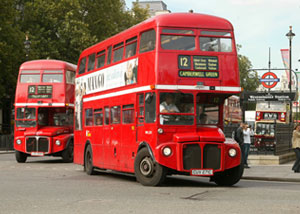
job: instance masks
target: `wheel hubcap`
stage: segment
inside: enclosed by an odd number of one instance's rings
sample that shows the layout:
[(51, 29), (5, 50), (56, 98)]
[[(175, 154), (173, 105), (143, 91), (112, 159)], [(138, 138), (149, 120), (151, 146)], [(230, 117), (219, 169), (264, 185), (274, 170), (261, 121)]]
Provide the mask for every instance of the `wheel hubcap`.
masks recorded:
[(152, 175), (153, 174), (154, 166), (152, 160), (148, 157), (146, 157), (141, 161), (140, 166), (140, 170), (143, 175), (148, 177)]

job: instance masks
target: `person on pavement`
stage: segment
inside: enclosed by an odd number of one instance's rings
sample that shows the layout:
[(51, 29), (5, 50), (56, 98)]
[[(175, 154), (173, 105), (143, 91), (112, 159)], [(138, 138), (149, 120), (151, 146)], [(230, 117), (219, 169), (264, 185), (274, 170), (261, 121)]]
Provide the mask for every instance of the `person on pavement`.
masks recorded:
[(296, 152), (296, 160), (292, 168), (292, 170), (296, 173), (300, 173), (300, 124), (297, 124), (294, 131), (293, 130), (292, 145), (292, 149), (293, 147), (295, 154)]
[[(244, 136), (243, 131), (244, 123), (241, 122), (240, 125), (236, 131), (235, 135), (235, 139), (239, 145), (241, 150), (242, 156), (240, 157), (244, 160)], [(243, 161), (240, 163), (244, 163), (244, 161)]]
[(246, 168), (250, 168), (248, 164), (248, 156), (250, 148), (251, 142), (251, 135), (253, 135), (254, 134), (252, 129), (246, 124), (245, 123), (243, 128), (244, 142), (244, 167)]

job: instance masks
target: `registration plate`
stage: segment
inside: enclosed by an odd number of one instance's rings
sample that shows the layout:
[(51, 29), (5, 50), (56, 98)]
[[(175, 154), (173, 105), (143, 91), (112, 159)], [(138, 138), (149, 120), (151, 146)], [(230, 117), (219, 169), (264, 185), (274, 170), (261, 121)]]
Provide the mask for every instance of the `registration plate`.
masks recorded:
[(31, 156), (44, 156), (44, 153), (42, 152), (31, 152)]
[(191, 175), (198, 176), (209, 175), (209, 176), (213, 175), (213, 170), (211, 169), (194, 169), (191, 171)]

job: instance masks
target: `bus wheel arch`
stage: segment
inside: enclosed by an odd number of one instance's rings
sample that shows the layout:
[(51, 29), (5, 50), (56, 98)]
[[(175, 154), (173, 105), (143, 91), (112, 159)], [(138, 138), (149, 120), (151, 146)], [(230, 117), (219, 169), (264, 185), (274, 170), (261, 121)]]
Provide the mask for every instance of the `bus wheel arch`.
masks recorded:
[(155, 163), (156, 161), (156, 160), (154, 156), (153, 152), (151, 148), (147, 142), (144, 141), (140, 143), (138, 149), (137, 154), (141, 149), (146, 148), (148, 150), (149, 154)]
[(88, 140), (86, 143), (86, 144), (84, 152), (84, 171), (89, 175), (94, 175), (95, 173), (93, 163), (93, 156), (91, 144)]
[(163, 166), (157, 163), (152, 157), (147, 147), (145, 146), (140, 147), (139, 149), (134, 162), (134, 168), (135, 174), (137, 181), (146, 186), (157, 186), (161, 184), (164, 180), (166, 176), (167, 172), (167, 169)]

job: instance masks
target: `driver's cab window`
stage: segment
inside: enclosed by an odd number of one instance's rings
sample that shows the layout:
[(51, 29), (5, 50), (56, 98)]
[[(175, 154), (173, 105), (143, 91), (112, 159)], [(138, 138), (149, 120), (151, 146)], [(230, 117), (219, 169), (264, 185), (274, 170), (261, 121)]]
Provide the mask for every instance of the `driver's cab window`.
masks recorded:
[(160, 124), (165, 125), (190, 125), (194, 124), (194, 97), (192, 94), (186, 93), (180, 93), (162, 92), (164, 93), (160, 93), (160, 104), (159, 108), (160, 114)]
[(219, 99), (212, 99), (212, 97), (207, 95), (208, 96), (203, 95), (199, 96), (198, 94), (197, 98), (196, 109), (196, 120), (198, 125), (213, 124), (218, 124), (219, 122)]

